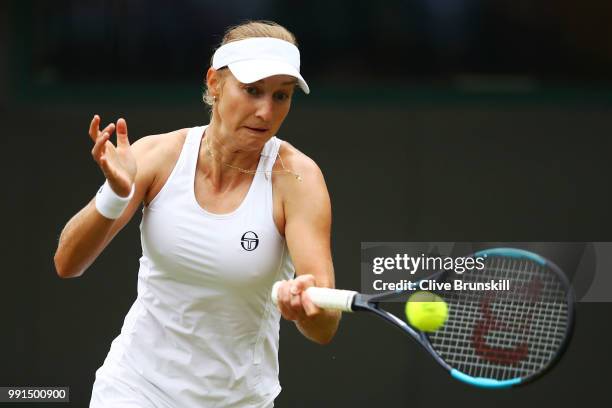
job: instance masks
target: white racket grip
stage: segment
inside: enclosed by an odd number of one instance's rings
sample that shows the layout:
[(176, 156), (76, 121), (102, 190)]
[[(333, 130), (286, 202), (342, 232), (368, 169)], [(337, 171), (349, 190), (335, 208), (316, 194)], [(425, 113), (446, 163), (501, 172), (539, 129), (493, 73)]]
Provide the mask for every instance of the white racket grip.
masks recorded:
[[(335, 289), (319, 287), (311, 287), (306, 290), (306, 292), (314, 304), (319, 307), (325, 309), (339, 310), (345, 312), (352, 312), (351, 306), (354, 298), (358, 292), (355, 291)], [(276, 282), (273, 287), (272, 292), (272, 299), (275, 305), (277, 304), (277, 295), (279, 286), (283, 282)]]

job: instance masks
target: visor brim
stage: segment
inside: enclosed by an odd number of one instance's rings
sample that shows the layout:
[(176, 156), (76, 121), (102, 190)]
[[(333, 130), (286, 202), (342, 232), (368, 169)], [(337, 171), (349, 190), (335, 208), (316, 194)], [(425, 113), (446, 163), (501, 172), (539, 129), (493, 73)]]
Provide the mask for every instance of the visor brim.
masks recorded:
[(270, 60), (246, 60), (228, 64), (228, 67), (237, 80), (243, 83), (251, 83), (256, 82), (262, 79), (276, 75), (288, 75), (296, 78), (299, 86), (306, 94), (310, 93), (309, 87), (304, 79), (297, 70), (293, 66), (282, 61)]

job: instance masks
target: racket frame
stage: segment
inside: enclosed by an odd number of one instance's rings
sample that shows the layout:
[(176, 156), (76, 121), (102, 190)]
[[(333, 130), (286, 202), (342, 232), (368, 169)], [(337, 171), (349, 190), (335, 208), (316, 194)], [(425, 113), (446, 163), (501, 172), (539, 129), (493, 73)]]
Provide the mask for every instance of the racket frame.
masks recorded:
[[(395, 315), (379, 307), (379, 303), (418, 291), (416, 290), (406, 290), (386, 292), (381, 294), (365, 294), (352, 291), (342, 291), (344, 299), (330, 302), (343, 305), (334, 308), (347, 312), (370, 312), (402, 331), (408, 334), (430, 354), (438, 364), (448, 371), (453, 378), (476, 387), (494, 389), (508, 388), (529, 383), (540, 377), (550, 370), (560, 359), (566, 350), (571, 339), (573, 332), (575, 317), (575, 295), (568, 278), (556, 264), (536, 254), (526, 250), (506, 247), (501, 248), (484, 249), (475, 253), (473, 257), (494, 256), (500, 256), (516, 258), (526, 258), (552, 270), (560, 280), (565, 290), (566, 296), (565, 300), (568, 308), (568, 319), (564, 338), (555, 354), (544, 367), (536, 372), (525, 377), (519, 377), (503, 380), (471, 376), (460, 371), (450, 365), (440, 356), (431, 343), (427, 334), (413, 327)], [(312, 287), (307, 290), (311, 298), (317, 296), (334, 298), (333, 294), (338, 290), (333, 289)], [(449, 271), (440, 271), (421, 280), (445, 278)], [(273, 301), (276, 302), (277, 281), (272, 292)]]

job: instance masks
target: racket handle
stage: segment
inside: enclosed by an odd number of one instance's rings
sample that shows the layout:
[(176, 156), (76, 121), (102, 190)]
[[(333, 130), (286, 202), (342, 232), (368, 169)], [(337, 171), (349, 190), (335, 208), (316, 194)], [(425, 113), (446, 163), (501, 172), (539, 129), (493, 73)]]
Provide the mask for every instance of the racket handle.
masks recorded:
[[(311, 287), (306, 290), (306, 292), (314, 304), (319, 307), (324, 309), (339, 310), (345, 312), (352, 312), (352, 303), (355, 296), (358, 292), (354, 291), (334, 289), (321, 287)], [(276, 282), (273, 287), (271, 296), (274, 304), (277, 305), (278, 289), (282, 282)]]

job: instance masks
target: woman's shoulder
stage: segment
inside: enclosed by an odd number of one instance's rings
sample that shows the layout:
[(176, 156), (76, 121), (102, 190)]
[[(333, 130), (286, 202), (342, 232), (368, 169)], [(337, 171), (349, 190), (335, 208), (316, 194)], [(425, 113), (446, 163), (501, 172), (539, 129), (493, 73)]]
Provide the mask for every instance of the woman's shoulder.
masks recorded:
[[(279, 156), (276, 161), (273, 169), (275, 175), (279, 175), (275, 179), (275, 183), (278, 188), (286, 192), (311, 188), (318, 186), (324, 187), (325, 183), (321, 169), (314, 160), (286, 141), (282, 141), (278, 153)], [(300, 183), (295, 183), (298, 176)]]
[(275, 196), (282, 204), (285, 223), (291, 218), (295, 219), (302, 217), (306, 224), (313, 225), (320, 223), (326, 224), (330, 223), (331, 206), (329, 194), (322, 171), (314, 160), (287, 142), (283, 142), (279, 149), (279, 156), (275, 163), (273, 177), (273, 181)]
[(140, 153), (149, 156), (154, 156), (172, 153), (180, 153), (188, 132), (190, 128), (185, 128), (166, 133), (151, 135), (140, 138), (133, 144), (133, 148)]
[(146, 136), (139, 139), (132, 144), (132, 150), (138, 163), (138, 172), (151, 181), (163, 174), (173, 167), (179, 156), (186, 138), (189, 129), (180, 129), (171, 132)]
[(280, 171), (284, 169), (282, 167), (284, 163), (285, 170), (291, 170), (297, 174), (301, 174), (300, 172), (313, 175), (321, 173), (321, 170), (314, 160), (286, 141), (282, 141), (278, 152), (279, 158), (276, 162), (274, 167), (279, 166)]

